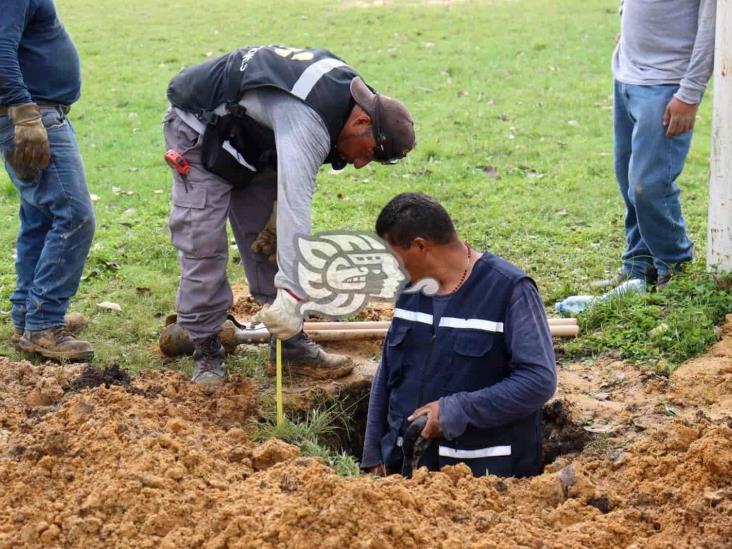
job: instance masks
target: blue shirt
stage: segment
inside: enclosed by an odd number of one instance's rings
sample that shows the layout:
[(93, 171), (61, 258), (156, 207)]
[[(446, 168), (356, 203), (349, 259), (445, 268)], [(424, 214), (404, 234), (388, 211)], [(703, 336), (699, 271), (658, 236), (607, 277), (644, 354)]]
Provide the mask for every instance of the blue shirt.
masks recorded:
[(79, 99), (81, 85), (79, 56), (74, 44), (57, 16), (53, 0), (4, 0), (0, 17), (0, 105), (5, 106), (30, 103), (70, 105)]
[[(510, 357), (511, 373), (507, 378), (496, 384), (475, 392), (450, 395), (440, 399), (440, 423), (445, 436), (449, 440), (464, 432), (468, 424), (495, 427), (509, 423), (536, 410), (536, 402), (544, 402), (553, 395), (556, 387), (556, 362), (550, 335), (545, 327), (546, 314), (536, 286), (528, 279), (524, 279), (514, 286), (504, 324), (504, 337)], [(389, 397), (386, 375), (380, 365), (373, 382), (370, 398), (363, 455), (361, 465), (362, 469), (382, 464), (380, 443), (386, 428), (385, 421)]]

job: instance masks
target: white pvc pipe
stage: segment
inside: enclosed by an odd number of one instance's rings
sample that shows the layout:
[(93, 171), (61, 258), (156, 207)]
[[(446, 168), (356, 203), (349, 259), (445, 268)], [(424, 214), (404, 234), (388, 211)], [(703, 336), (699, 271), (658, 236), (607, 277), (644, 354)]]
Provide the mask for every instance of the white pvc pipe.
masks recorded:
[(732, 272), (732, 0), (718, 0), (716, 11), (716, 32), (712, 148), (711, 157), (709, 195), (707, 262), (707, 270), (718, 272)]

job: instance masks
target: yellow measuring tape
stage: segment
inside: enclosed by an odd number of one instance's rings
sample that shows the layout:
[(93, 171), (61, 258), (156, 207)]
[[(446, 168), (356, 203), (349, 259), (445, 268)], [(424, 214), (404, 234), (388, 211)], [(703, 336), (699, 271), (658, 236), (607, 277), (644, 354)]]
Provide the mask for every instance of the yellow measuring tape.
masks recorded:
[(276, 338), (276, 394), (277, 416), (277, 424), (280, 425), (283, 420), (283, 405), (282, 382), (282, 343), (280, 338)]

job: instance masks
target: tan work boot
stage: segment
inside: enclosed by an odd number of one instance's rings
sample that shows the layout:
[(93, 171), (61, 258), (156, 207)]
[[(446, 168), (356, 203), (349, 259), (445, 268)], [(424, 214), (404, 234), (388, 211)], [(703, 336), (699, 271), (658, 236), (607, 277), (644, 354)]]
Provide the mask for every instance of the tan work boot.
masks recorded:
[(47, 358), (74, 361), (83, 361), (90, 360), (94, 353), (93, 348), (89, 342), (77, 339), (66, 330), (63, 325), (39, 331), (25, 331), (18, 343), (21, 350), (25, 352), (39, 354)]
[(16, 351), (22, 351), (19, 345), (19, 341), (25, 331), (22, 328), (14, 327), (14, 330), (12, 334), (10, 339)]
[[(86, 318), (80, 313), (71, 312), (73, 313), (67, 313), (64, 318), (66, 330), (71, 333), (74, 333), (78, 331), (86, 325)], [(19, 341), (24, 333), (24, 329), (16, 326), (15, 327), (10, 339), (13, 345), (17, 351), (21, 352), (22, 350), (19, 345)]]
[[(336, 379), (346, 376), (353, 370), (354, 366), (350, 358), (346, 356), (324, 351), (321, 346), (314, 342), (301, 331), (300, 333), (288, 340), (282, 341), (282, 356), (283, 368), (287, 368), (291, 373), (318, 379)], [(276, 338), (270, 338), (270, 361), (268, 367), (268, 373), (273, 376), (276, 372)]]

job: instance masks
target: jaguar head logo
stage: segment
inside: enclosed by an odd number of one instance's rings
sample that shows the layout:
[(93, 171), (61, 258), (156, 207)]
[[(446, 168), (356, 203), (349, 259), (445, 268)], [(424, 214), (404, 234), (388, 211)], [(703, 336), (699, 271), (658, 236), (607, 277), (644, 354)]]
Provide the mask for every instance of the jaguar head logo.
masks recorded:
[(370, 234), (353, 232), (338, 232), (298, 238), (298, 280), (307, 297), (301, 308), (302, 315), (313, 312), (336, 318), (355, 314), (371, 300), (382, 301), (393, 301), (406, 284), (407, 278), (397, 258), (382, 240)]

